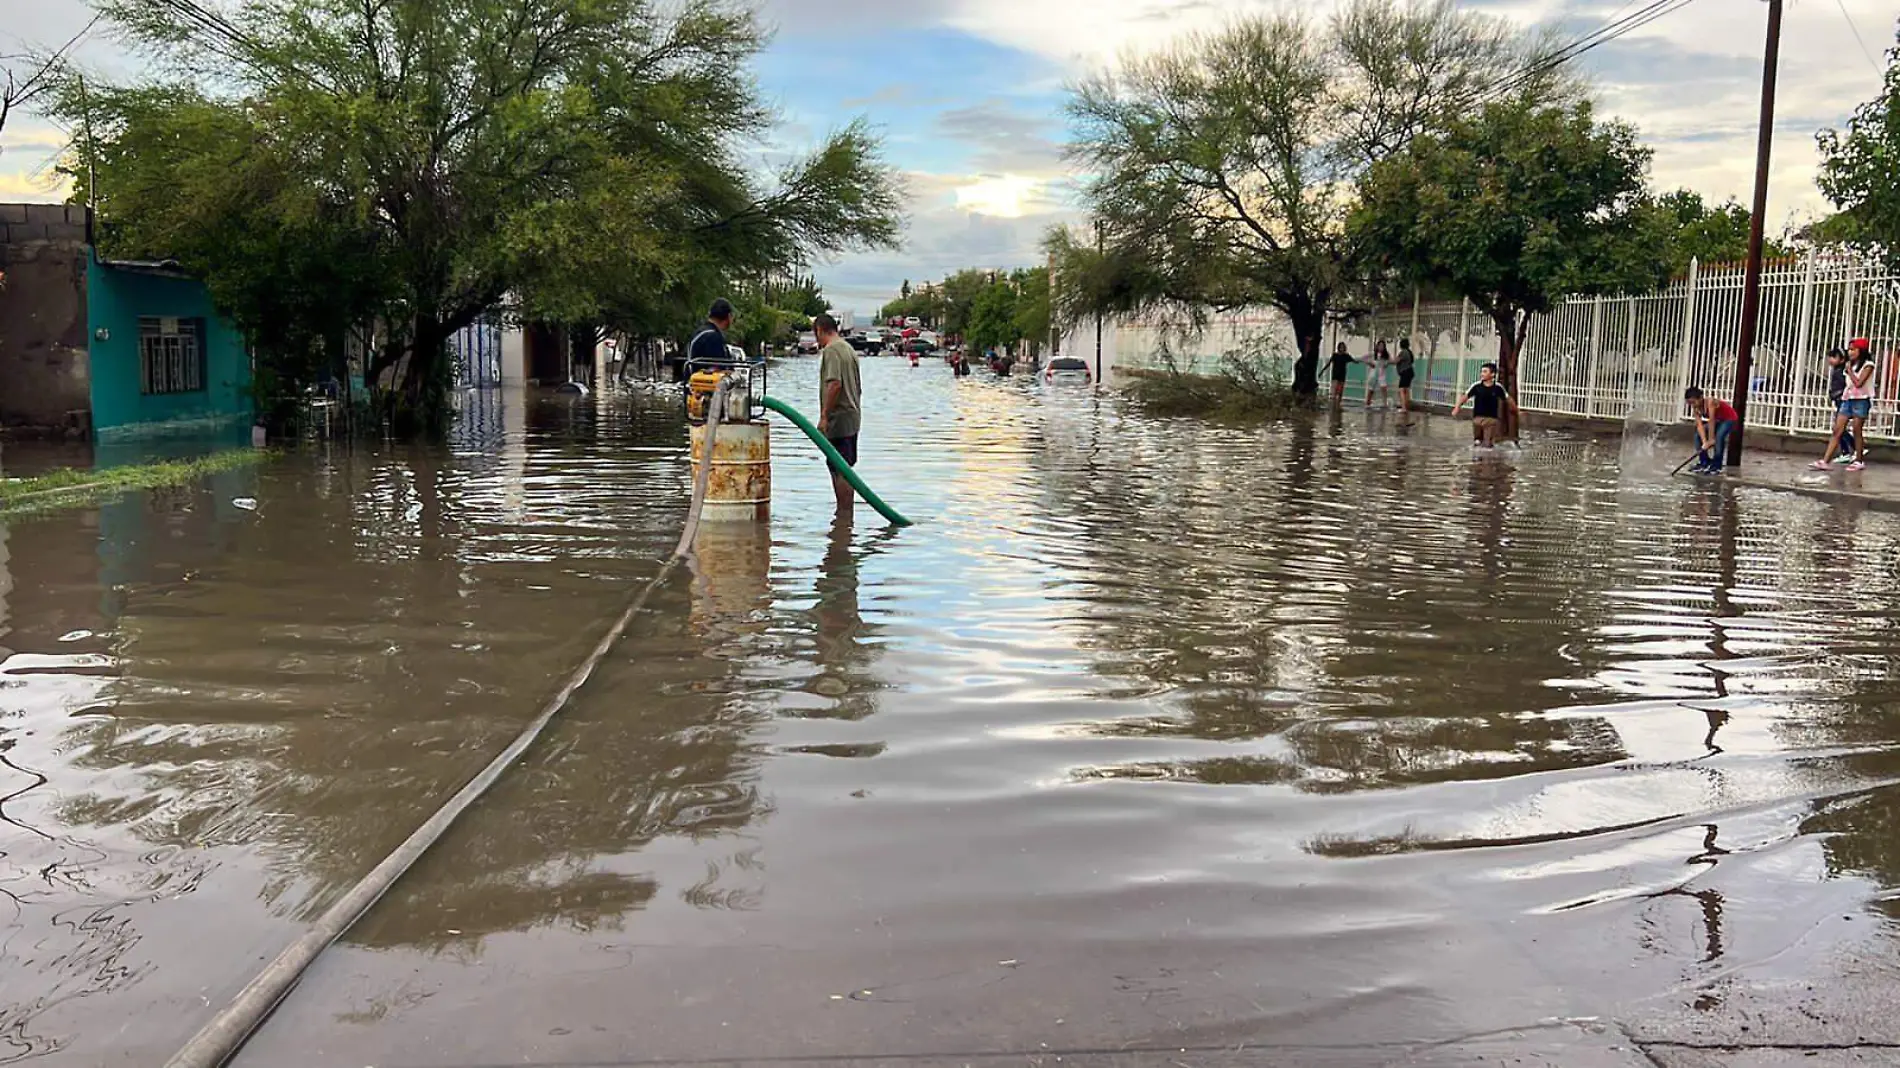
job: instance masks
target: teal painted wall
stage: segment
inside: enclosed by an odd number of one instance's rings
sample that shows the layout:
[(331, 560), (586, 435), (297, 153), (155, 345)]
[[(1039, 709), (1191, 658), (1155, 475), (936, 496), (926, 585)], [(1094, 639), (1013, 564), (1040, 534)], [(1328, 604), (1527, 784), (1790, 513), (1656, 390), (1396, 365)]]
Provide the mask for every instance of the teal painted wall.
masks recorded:
[[(248, 426), (255, 415), (250, 388), (250, 361), (242, 337), (232, 325), (217, 314), (202, 283), (193, 280), (139, 273), (101, 266), (95, 255), (88, 260), (87, 273), (92, 415), (95, 431), (102, 440), (155, 434), (208, 432), (230, 425)], [(187, 394), (145, 395), (141, 390), (138, 319), (142, 316), (201, 318), (205, 321), (205, 388)], [(109, 336), (100, 341), (102, 327)]]

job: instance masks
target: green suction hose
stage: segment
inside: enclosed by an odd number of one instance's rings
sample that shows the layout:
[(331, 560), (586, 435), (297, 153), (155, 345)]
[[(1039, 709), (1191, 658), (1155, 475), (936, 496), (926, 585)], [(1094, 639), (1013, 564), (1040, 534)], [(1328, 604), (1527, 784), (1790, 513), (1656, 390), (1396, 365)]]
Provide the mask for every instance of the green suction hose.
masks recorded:
[(789, 405), (771, 396), (764, 396), (760, 402), (763, 407), (784, 416), (804, 433), (821, 451), (859, 495), (890, 523), (900, 527), (912, 525), (911, 521), (883, 501), (861, 478), (829, 442), (805, 416)]

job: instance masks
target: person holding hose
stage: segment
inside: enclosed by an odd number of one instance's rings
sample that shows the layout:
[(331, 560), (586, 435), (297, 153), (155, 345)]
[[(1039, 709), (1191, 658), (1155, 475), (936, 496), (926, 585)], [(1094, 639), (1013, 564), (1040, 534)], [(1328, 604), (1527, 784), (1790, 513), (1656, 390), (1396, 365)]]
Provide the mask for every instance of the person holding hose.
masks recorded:
[[(821, 314), (814, 319), (814, 332), (820, 345), (820, 412), (816, 426), (847, 464), (855, 467), (858, 457), (858, 438), (861, 426), (861, 390), (857, 352), (839, 336), (839, 324), (830, 314)], [(854, 489), (834, 464), (831, 474), (838, 516), (846, 521), (853, 515)]]
[(1720, 474), (1724, 467), (1729, 441), (1739, 426), (1739, 417), (1736, 410), (1729, 402), (1707, 397), (1701, 387), (1691, 386), (1685, 390), (1684, 399), (1694, 421), (1698, 447), (1697, 460), (1694, 470), (1697, 474)]

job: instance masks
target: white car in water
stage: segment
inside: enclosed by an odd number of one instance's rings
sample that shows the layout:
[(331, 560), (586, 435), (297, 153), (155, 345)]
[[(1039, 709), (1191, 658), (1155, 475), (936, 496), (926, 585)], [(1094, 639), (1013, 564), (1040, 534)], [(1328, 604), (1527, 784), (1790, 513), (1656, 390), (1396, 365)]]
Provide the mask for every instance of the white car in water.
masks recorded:
[(795, 351), (801, 355), (814, 355), (818, 353), (819, 348), (816, 336), (814, 332), (807, 331), (800, 334), (797, 341)]
[(1061, 357), (1050, 360), (1045, 367), (1043, 375), (1045, 383), (1052, 385), (1093, 385), (1093, 378), (1087, 363), (1082, 359), (1071, 357)]

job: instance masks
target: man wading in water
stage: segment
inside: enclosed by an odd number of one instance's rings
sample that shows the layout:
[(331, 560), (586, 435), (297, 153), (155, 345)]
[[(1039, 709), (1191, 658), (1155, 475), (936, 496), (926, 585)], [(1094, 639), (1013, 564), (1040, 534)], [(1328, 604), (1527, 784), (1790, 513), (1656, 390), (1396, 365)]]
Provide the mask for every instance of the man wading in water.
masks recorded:
[(1497, 369), (1496, 364), (1486, 363), (1480, 369), (1480, 382), (1474, 383), (1453, 409), (1451, 415), (1455, 419), (1467, 401), (1472, 402), (1474, 444), (1489, 448), (1495, 447), (1504, 411), (1517, 409), (1515, 403), (1505, 388), (1496, 381)]
[[(821, 314), (814, 319), (814, 332), (820, 345), (820, 412), (817, 427), (848, 465), (855, 466), (858, 458), (858, 437), (861, 425), (861, 392), (857, 351), (840, 337), (837, 321), (830, 314)], [(832, 464), (832, 478), (838, 518), (848, 521), (853, 513), (854, 491), (841, 470)]]

